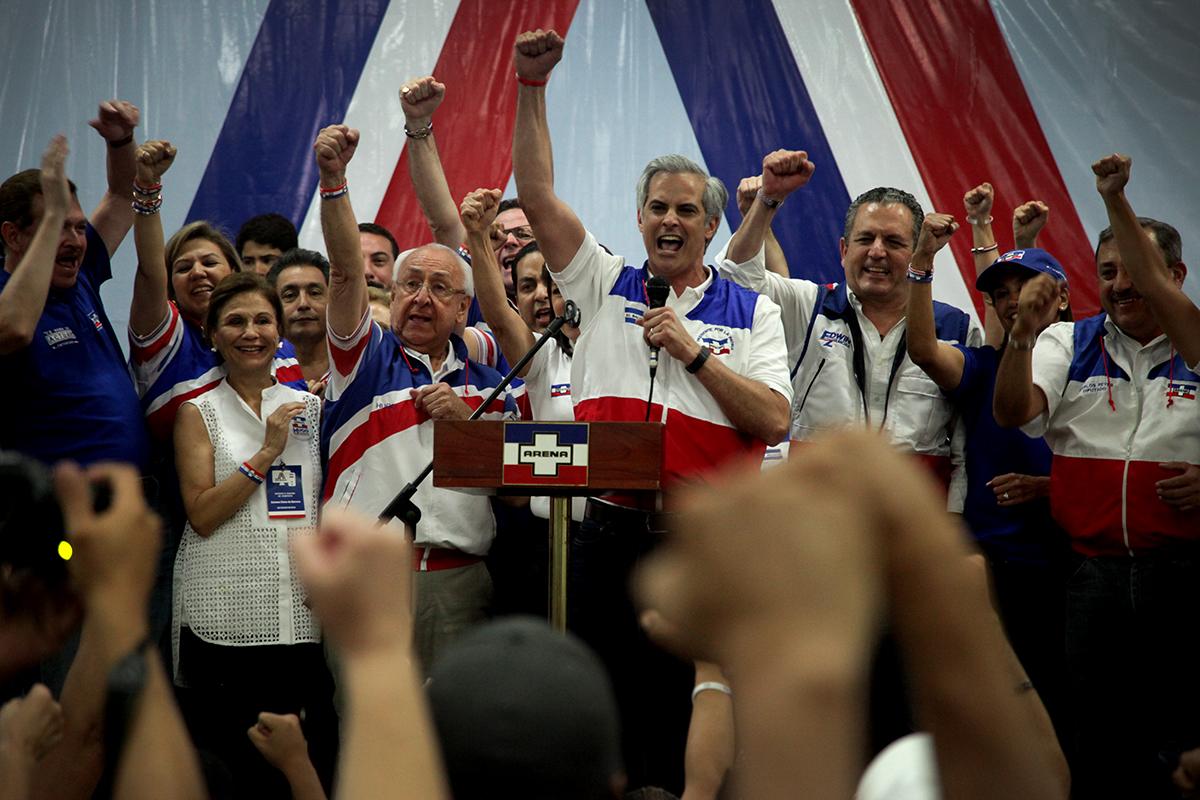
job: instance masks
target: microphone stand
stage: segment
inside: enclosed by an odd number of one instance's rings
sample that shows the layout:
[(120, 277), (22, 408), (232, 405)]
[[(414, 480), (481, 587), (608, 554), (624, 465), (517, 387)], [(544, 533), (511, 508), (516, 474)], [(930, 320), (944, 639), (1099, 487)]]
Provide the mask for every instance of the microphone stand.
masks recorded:
[[(469, 416), (468, 421), (477, 420), (546, 343), (550, 339), (568, 322), (578, 325), (579, 311), (574, 301), (568, 301), (564, 314), (553, 319), (540, 338), (529, 351), (525, 353), (479, 407)], [(412, 500), (419, 486), (432, 471), (434, 464), (432, 458), (422, 471), (396, 494), (379, 516), (380, 524), (386, 524), (395, 518), (400, 520), (415, 533), (416, 527), (421, 518), (421, 511)]]

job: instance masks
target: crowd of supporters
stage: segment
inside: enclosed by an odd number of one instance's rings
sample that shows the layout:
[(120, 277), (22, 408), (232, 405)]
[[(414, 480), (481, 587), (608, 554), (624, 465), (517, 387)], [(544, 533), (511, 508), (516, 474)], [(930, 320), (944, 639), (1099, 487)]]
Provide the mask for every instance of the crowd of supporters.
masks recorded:
[[(1010, 249), (990, 215), (999, 186), (964, 187), (963, 209), (924, 209), (904, 188), (870, 187), (851, 202), (838, 244), (845, 280), (817, 285), (771, 231), (781, 203), (801, 204), (817, 165), (802, 149), (768, 152), (736, 189), (742, 220), (729, 242), (712, 242), (730, 197), (722, 182), (682, 155), (655, 157), (632, 187), (645, 254), (613, 255), (556, 191), (545, 91), (566, 44), (553, 30), (522, 33), (515, 42), (517, 105), (512, 160), (518, 198), (486, 186), (453, 198), (443, 173), (432, 124), (448, 88), (429, 75), (399, 88), (411, 177), (432, 241), (407, 243), (356, 215), (346, 168), (375, 133), (331, 123), (314, 140), (324, 253), (300, 248), (293, 222), (265, 208), (231, 237), (204, 219), (166, 235), (159, 214), (178, 152), (168, 140), (136, 141), (140, 109), (119, 99), (103, 103), (91, 124), (106, 143), (109, 190), (86, 216), (66, 175), (67, 141), (52, 139), (39, 165), (0, 184), (0, 358), (13, 380), (0, 415), (0, 444), (31, 483), (49, 467), (66, 541), (8, 485), (0, 546), (0, 798), (603, 798), (607, 797), (1118, 798), (1200, 797), (1200, 703), (1190, 681), (1200, 648), (1187, 632), (1200, 609), (1200, 312), (1185, 293), (1181, 234), (1167, 222), (1137, 215), (1124, 192), (1134, 173), (1130, 157), (1105, 154), (1092, 167), (1109, 223), (1091, 253), (1052, 253), (1037, 244), (1055, 209), (1019, 197)], [(411, 498), (420, 517), (379, 518), (433, 457), (437, 420), (660, 421), (663, 425), (662, 491), (578, 497), (571, 511), (568, 634), (545, 625), (548, 498), (487, 496), (420, 482)], [(985, 319), (933, 299), (934, 257), (966, 225)], [(130, 229), (137, 258), (127, 332), (113, 330), (99, 292)], [(1065, 261), (1094, 260), (1102, 313), (1074, 320)]]

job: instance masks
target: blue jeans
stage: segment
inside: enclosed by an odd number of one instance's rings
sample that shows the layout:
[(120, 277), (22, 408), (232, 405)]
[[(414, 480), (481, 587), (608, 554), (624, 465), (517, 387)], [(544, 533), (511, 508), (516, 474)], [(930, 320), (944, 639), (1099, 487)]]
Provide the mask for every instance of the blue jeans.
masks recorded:
[(1075, 757), (1072, 771), (1075, 797), (1178, 798), (1169, 780), (1171, 754), (1200, 744), (1200, 638), (1195, 633), (1200, 614), (1200, 559), (1166, 554), (1146, 557), (1095, 557), (1084, 560), (1068, 582), (1066, 638), (1067, 664), (1075, 727)]

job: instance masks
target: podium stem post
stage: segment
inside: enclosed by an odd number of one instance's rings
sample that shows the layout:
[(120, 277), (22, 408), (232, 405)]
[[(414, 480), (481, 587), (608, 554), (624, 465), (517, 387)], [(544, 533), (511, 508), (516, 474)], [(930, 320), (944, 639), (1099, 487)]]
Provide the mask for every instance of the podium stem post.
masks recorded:
[(550, 566), (549, 596), (550, 622), (556, 631), (566, 632), (567, 614), (569, 547), (569, 541), (571, 517), (571, 498), (555, 496), (550, 498)]

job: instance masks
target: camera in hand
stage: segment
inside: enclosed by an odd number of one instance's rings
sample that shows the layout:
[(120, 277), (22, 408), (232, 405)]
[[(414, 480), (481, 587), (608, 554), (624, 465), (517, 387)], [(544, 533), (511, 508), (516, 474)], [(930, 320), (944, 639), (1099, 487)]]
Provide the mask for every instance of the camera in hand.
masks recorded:
[[(0, 568), (6, 578), (36, 577), (48, 588), (64, 585), (67, 579), (67, 561), (70, 557), (70, 547), (60, 507), (55, 492), (51, 471), (41, 463), (13, 451), (0, 451)], [(101, 512), (111, 504), (111, 487), (103, 482), (92, 486), (93, 507)]]

